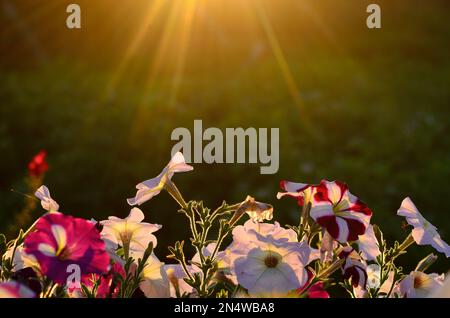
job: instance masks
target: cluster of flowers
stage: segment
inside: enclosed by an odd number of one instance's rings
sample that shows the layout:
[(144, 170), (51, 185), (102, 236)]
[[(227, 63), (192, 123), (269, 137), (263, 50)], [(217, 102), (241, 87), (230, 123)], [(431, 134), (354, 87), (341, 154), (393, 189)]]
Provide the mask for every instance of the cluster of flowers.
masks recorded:
[[(394, 261), (412, 244), (429, 245), (449, 258), (450, 248), (440, 237), (435, 227), (424, 218), (409, 198), (404, 199), (397, 213), (414, 228), (403, 242), (388, 246), (381, 231), (371, 223), (372, 211), (341, 182), (324, 180), (315, 185), (282, 181), (278, 198), (290, 197), (296, 200), (300, 208), (298, 226), (281, 226), (278, 222), (268, 223), (273, 217), (273, 207), (249, 196), (242, 202), (231, 204), (224, 203), (213, 211), (197, 201), (186, 202), (172, 180), (174, 173), (190, 171), (193, 167), (185, 163), (183, 155), (178, 152), (158, 176), (138, 184), (136, 196), (127, 200), (131, 206), (141, 205), (164, 190), (172, 196), (189, 222), (191, 235), (190, 242), (196, 253), (190, 261), (185, 258), (184, 241), (179, 241), (169, 248), (171, 258), (176, 264), (163, 264), (153, 251), (158, 242), (154, 233), (161, 229), (161, 225), (143, 222), (145, 214), (135, 206), (124, 220), (114, 216), (102, 221), (86, 220), (61, 213), (58, 203), (53, 200), (47, 187), (41, 186), (35, 194), (47, 212), (26, 231), (21, 231), (16, 239), (7, 242), (5, 236), (0, 235), (0, 297), (187, 297), (279, 297), (328, 298), (332, 287), (342, 288), (352, 297), (433, 297), (448, 296), (448, 283), (444, 281), (444, 275), (429, 274), (424, 271), (438, 258), (433, 254), (426, 256), (412, 272), (405, 273)], [(213, 228), (217, 234), (212, 238)]]

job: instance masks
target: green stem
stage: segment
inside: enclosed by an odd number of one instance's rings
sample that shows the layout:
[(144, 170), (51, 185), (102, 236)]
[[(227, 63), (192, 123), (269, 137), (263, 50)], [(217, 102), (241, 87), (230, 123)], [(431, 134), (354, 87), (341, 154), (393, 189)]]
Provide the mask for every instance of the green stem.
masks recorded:
[(412, 245), (415, 241), (412, 235), (412, 233), (411, 232), (408, 236), (402, 243), (399, 247), (397, 251), (397, 256), (398, 254), (398, 253), (403, 251), (407, 249), (410, 245)]

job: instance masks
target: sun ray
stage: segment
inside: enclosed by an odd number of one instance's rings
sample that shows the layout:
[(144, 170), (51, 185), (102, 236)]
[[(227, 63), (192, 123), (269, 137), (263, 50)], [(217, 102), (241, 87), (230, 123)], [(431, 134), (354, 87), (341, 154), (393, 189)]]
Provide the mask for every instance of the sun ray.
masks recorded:
[(181, 83), (189, 44), (193, 23), (196, 8), (197, 0), (191, 0), (186, 3), (187, 8), (186, 9), (181, 26), (180, 43), (179, 45), (180, 47), (179, 53), (177, 57), (176, 63), (176, 67), (174, 77), (172, 84), (172, 90), (171, 95), (169, 101), (169, 107), (173, 107), (176, 103), (176, 99), (179, 87)]
[(156, 52), (154, 56), (153, 61), (150, 65), (147, 78), (142, 89), (144, 93), (142, 95), (141, 100), (136, 107), (134, 111), (135, 114), (133, 126), (129, 134), (129, 139), (133, 139), (140, 135), (142, 129), (144, 128), (147, 118), (145, 110), (148, 105), (148, 95), (153, 90), (156, 79), (161, 70), (164, 65), (165, 59), (167, 57), (171, 42), (173, 40), (176, 29), (176, 23), (182, 13), (182, 9), (179, 2), (174, 1), (171, 5), (170, 11), (164, 26), (162, 35), (158, 44)]
[(280, 44), (278, 40), (272, 25), (268, 17), (263, 4), (259, 1), (253, 1), (251, 2), (255, 9), (259, 21), (267, 38), (272, 51), (277, 62), (289, 92), (300, 113), (300, 119), (306, 130), (313, 135), (315, 134), (311, 124), (297, 83), (293, 75)]
[(146, 36), (151, 25), (155, 18), (161, 10), (164, 4), (164, 0), (156, 0), (148, 3), (148, 8), (145, 10), (149, 12), (148, 13), (145, 18), (137, 33), (130, 43), (125, 53), (123, 58), (119, 64), (116, 70), (113, 74), (111, 79), (105, 91), (107, 97), (109, 96), (115, 88), (121, 77), (128, 66), (131, 60), (141, 45)]

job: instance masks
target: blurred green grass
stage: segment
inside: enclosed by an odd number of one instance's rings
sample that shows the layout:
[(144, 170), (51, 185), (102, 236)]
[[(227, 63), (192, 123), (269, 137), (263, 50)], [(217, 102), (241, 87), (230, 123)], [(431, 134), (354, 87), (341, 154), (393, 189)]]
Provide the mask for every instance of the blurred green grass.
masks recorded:
[[(174, 104), (170, 105), (173, 89), (173, 72), (162, 70), (150, 90), (146, 85), (148, 57), (141, 51), (112, 93), (105, 90), (114, 74), (115, 65), (103, 54), (90, 56), (58, 52), (45, 62), (22, 65), (14, 54), (8, 57), (14, 64), (2, 64), (0, 83), (0, 231), (8, 229), (14, 214), (21, 209), (23, 197), (9, 190), (25, 191), (26, 162), (41, 149), (47, 149), (50, 168), (45, 181), (64, 213), (100, 220), (110, 215), (125, 217), (129, 210), (125, 199), (133, 195), (137, 182), (156, 176), (169, 159), (171, 147), (170, 134), (175, 127), (193, 128), (193, 119), (203, 119), (203, 127), (280, 127), (280, 171), (275, 175), (260, 175), (258, 165), (196, 165), (193, 172), (175, 176), (175, 181), (187, 199), (203, 199), (208, 206), (216, 207), (224, 200), (237, 203), (250, 194), (275, 206), (275, 219), (284, 224), (297, 222), (298, 211), (295, 202), (288, 200), (277, 201), (275, 197), (280, 179), (314, 183), (324, 178), (346, 181), (353, 193), (363, 199), (374, 211), (373, 222), (379, 224), (389, 240), (402, 239), (407, 235), (395, 213), (404, 197), (410, 196), (426, 217), (438, 227), (444, 239), (450, 241), (449, 210), (445, 201), (449, 195), (450, 163), (449, 125), (450, 102), (449, 23), (444, 9), (449, 5), (443, 1), (431, 1), (428, 6), (406, 6), (405, 1), (393, 1), (383, 9), (383, 28), (380, 32), (364, 28), (365, 11), (357, 11), (365, 6), (342, 5), (352, 17), (342, 20), (344, 13), (334, 12), (332, 1), (322, 1), (329, 26), (335, 33), (333, 41), (323, 43), (306, 31), (296, 36), (295, 20), (289, 20), (282, 25), (279, 40), (302, 97), (304, 108), (313, 126), (313, 134), (304, 129), (300, 119), (303, 114), (292, 100), (276, 61), (263, 37), (248, 44), (245, 39), (232, 40), (223, 50), (225, 63), (216, 63), (215, 59), (196, 55), (200, 48), (190, 53)], [(168, 195), (164, 193), (142, 206), (149, 222), (163, 224), (163, 229), (158, 232), (158, 254), (165, 255), (167, 246), (177, 240), (186, 239), (187, 224)], [(412, 254), (403, 259), (408, 270), (431, 249), (412, 248)], [(449, 261), (441, 260), (433, 269), (444, 271), (449, 268)], [(20, 57), (27, 64), (27, 55)]]

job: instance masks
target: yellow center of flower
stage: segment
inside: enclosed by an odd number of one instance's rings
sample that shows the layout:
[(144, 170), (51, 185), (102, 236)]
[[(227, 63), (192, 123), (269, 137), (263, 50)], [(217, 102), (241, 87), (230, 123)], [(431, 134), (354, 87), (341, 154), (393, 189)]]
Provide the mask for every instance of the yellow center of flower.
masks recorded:
[(414, 288), (417, 289), (423, 288), (425, 286), (428, 279), (428, 277), (424, 275), (416, 275), (414, 278)]
[(132, 235), (132, 231), (126, 230), (120, 233), (120, 238), (123, 244), (124, 245), (128, 245), (130, 243)]
[(67, 260), (70, 256), (71, 252), (70, 252), (69, 248), (65, 247), (56, 253), (56, 257), (60, 260), (63, 261)]

